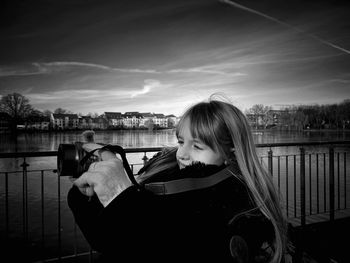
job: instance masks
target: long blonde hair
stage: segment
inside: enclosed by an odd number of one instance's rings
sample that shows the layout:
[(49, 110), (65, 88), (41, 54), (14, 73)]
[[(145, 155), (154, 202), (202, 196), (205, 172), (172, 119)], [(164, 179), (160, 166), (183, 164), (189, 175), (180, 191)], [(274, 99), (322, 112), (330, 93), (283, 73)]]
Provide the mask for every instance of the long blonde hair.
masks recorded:
[[(286, 246), (286, 221), (282, 210), (280, 196), (272, 181), (272, 177), (259, 161), (248, 121), (242, 112), (232, 104), (215, 98), (212, 95), (207, 102), (201, 102), (194, 105), (186, 111), (178, 123), (176, 134), (178, 134), (187, 119), (190, 123), (190, 130), (193, 138), (198, 138), (228, 161), (233, 160), (238, 163), (242, 175), (235, 175), (247, 185), (251, 196), (257, 208), (269, 219), (273, 226), (275, 235), (274, 241), (272, 245), (273, 249), (273, 256), (270, 262), (280, 262), (284, 254)], [(155, 164), (158, 172), (176, 164), (176, 160), (174, 154), (177, 148), (173, 148), (166, 151), (163, 155), (163, 160)], [(150, 173), (146, 176), (148, 178), (156, 173), (150, 169)]]

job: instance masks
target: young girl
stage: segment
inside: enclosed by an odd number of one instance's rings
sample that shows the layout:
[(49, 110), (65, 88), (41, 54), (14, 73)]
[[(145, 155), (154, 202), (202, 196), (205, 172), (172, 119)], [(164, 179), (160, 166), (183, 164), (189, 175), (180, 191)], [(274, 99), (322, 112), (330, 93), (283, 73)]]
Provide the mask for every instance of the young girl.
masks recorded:
[[(166, 148), (155, 156), (140, 170), (137, 180), (142, 187), (124, 183), (124, 187), (112, 194), (107, 193), (114, 198), (98, 208), (91, 203), (87, 205), (78, 191), (72, 189), (68, 198), (70, 206), (81, 229), (94, 248), (108, 255), (115, 253), (117, 247), (121, 248), (122, 255), (128, 254), (127, 260), (138, 259), (156, 261), (181, 261), (252, 262), (281, 262), (285, 253), (286, 241), (286, 221), (282, 213), (279, 196), (271, 177), (259, 161), (248, 123), (243, 113), (230, 103), (210, 98), (208, 102), (202, 102), (194, 105), (185, 112), (177, 126), (176, 135), (178, 139), (178, 147)], [(91, 217), (91, 209), (97, 211), (98, 217)], [(132, 244), (136, 253), (129, 252)], [(121, 238), (111, 239), (114, 235)]]
[[(280, 262), (285, 251), (286, 245), (286, 221), (282, 211), (280, 197), (272, 181), (272, 177), (260, 163), (257, 155), (255, 146), (247, 119), (240, 110), (231, 104), (226, 102), (210, 98), (208, 102), (199, 103), (190, 108), (185, 112), (177, 126), (176, 134), (178, 139), (178, 147), (173, 149), (166, 149), (162, 154), (155, 157), (151, 162), (139, 171), (143, 174), (139, 177), (139, 181), (149, 182), (154, 177), (158, 177), (161, 181), (165, 177), (169, 177), (177, 162), (179, 169), (183, 169), (189, 166), (197, 163), (230, 166), (232, 177), (236, 177), (239, 181), (247, 187), (252, 207), (241, 213), (245, 214), (255, 209), (260, 211), (263, 216), (270, 221), (273, 227), (274, 237), (272, 245), (273, 255), (270, 262)], [(175, 173), (172, 179), (175, 179), (177, 175)], [(176, 151), (176, 163), (174, 156)]]

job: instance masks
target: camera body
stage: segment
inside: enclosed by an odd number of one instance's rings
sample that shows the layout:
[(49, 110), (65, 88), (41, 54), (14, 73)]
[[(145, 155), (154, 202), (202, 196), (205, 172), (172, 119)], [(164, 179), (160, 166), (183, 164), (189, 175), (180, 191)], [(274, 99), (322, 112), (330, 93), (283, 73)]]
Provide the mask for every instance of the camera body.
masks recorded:
[(121, 146), (117, 145), (95, 144), (102, 146), (91, 151), (86, 151), (83, 147), (84, 143), (80, 142), (75, 142), (70, 144), (60, 144), (58, 148), (57, 163), (57, 171), (60, 176), (70, 176), (74, 178), (80, 177), (83, 173), (87, 171), (92, 163), (99, 161), (101, 161), (98, 155), (93, 154), (96, 150), (100, 150), (109, 151), (115, 154), (119, 154), (122, 159), (123, 166), (128, 176), (133, 183), (137, 184), (126, 157), (125, 150)]
[(69, 144), (60, 144), (58, 148), (57, 163), (57, 171), (60, 176), (70, 176), (74, 178), (80, 177), (83, 173), (87, 171), (90, 165), (94, 162), (99, 161), (99, 159), (96, 155), (88, 153), (83, 147), (84, 143), (80, 142), (76, 142)]

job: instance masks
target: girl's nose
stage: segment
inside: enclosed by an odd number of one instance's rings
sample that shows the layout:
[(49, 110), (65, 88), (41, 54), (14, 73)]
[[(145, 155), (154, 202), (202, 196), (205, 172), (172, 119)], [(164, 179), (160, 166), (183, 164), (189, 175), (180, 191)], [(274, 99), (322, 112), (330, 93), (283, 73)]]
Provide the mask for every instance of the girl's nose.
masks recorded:
[(188, 151), (185, 146), (181, 146), (183, 147), (179, 147), (178, 152), (178, 158), (184, 160), (190, 159), (189, 158), (189, 156)]

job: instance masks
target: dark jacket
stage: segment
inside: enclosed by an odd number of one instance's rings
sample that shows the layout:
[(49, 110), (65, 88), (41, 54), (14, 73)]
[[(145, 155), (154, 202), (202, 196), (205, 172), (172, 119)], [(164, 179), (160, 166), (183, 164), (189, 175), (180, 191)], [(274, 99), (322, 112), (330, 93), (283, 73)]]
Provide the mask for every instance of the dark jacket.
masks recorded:
[[(68, 203), (80, 228), (87, 240), (94, 249), (102, 253), (104, 259), (108, 262), (136, 262), (140, 259), (144, 262), (234, 262), (231, 255), (229, 244), (231, 238), (237, 231), (241, 231), (240, 236), (245, 236), (247, 243), (253, 246), (261, 246), (261, 242), (257, 245), (253, 244), (271, 237), (271, 231), (268, 230), (269, 237), (265, 237), (267, 229), (258, 225), (258, 231), (249, 225), (245, 226), (243, 220), (243, 228), (236, 230), (236, 225), (242, 225), (242, 221), (233, 225), (229, 223), (233, 218), (241, 213), (254, 208), (246, 187), (240, 180), (233, 176), (211, 187), (177, 194), (159, 196), (133, 186), (128, 188), (115, 198), (107, 207), (103, 208), (96, 196), (91, 199), (81, 194), (77, 188), (73, 186), (68, 195)], [(224, 167), (195, 165), (181, 170), (175, 171), (173, 175), (179, 178), (209, 176)], [(250, 229), (255, 231), (252, 236)], [(265, 222), (259, 218), (258, 222)]]

